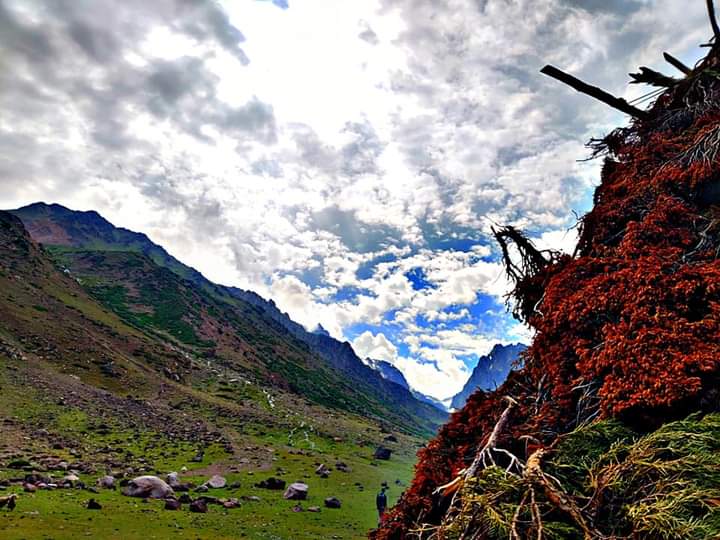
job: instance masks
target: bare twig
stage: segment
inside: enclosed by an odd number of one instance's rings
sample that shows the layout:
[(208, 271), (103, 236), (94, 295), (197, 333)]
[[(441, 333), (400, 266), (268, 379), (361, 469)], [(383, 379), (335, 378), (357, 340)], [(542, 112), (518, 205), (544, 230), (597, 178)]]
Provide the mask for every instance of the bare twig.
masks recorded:
[(707, 0), (706, 3), (711, 26), (715, 37), (716, 41), (720, 40), (720, 28), (718, 25), (717, 19), (715, 14), (714, 1), (712, 0)]

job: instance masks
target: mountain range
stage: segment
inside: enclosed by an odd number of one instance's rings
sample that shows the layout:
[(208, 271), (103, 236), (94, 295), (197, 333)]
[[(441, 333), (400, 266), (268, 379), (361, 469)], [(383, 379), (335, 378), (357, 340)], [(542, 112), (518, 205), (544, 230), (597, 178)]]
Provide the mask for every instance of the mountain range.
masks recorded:
[(450, 407), (457, 410), (462, 408), (470, 395), (479, 389), (487, 391), (499, 387), (507, 378), (512, 368), (518, 366), (520, 357), (527, 347), (522, 344), (518, 343), (508, 345), (496, 344), (488, 355), (480, 357), (477, 364), (468, 380), (461, 391), (452, 398)]
[[(322, 405), (365, 414), (415, 434), (430, 433), (446, 418), (443, 412), (415, 397), (408, 388), (388, 381), (358, 358), (349, 343), (336, 340), (323, 332), (310, 332), (279, 310), (272, 300), (266, 300), (253, 292), (213, 283), (196, 270), (180, 262), (143, 234), (116, 227), (94, 211), (84, 212), (73, 211), (56, 204), (36, 203), (10, 212), (20, 219), (34, 241), (42, 244), (47, 255), (66, 275), (73, 277), (92, 298), (132, 327), (155, 338), (166, 340), (211, 362), (237, 369), (265, 383), (296, 393)], [(187, 377), (186, 370), (176, 366), (163, 366), (163, 370), (179, 381)]]

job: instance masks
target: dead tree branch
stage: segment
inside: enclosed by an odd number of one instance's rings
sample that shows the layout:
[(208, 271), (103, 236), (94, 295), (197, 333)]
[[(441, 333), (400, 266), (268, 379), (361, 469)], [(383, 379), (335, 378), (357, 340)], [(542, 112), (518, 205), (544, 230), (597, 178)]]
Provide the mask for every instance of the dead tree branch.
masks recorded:
[(692, 69), (670, 54), (664, 51), (663, 56), (666, 61), (678, 70), (686, 75), (690, 75), (692, 73)]
[(716, 17), (714, 5), (714, 0), (707, 0), (706, 2), (707, 6), (708, 14), (713, 32), (716, 42), (720, 41), (720, 27), (718, 26), (718, 22)]
[(578, 91), (594, 98), (624, 113), (639, 119), (647, 118), (647, 112), (631, 105), (623, 99), (612, 95), (598, 87), (590, 85), (573, 76), (566, 73), (551, 65), (547, 65), (541, 69), (542, 73), (558, 80)]

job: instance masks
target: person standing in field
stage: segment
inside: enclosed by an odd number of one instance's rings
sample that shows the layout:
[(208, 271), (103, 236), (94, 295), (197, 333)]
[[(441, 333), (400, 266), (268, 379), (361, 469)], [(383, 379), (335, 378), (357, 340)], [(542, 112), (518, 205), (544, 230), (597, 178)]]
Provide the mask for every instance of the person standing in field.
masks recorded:
[(376, 506), (378, 511), (379, 519), (379, 523), (380, 523), (387, 507), (387, 498), (386, 493), (387, 487), (385, 484), (381, 489), (376, 498)]

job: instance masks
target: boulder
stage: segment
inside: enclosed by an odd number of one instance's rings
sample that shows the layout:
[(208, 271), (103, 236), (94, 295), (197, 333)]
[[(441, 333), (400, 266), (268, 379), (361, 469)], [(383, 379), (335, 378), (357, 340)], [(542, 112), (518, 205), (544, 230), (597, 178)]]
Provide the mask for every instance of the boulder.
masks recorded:
[(224, 488), (227, 483), (225, 478), (219, 475), (215, 475), (210, 478), (206, 484), (210, 487), (216, 489)]
[(380, 460), (389, 460), (392, 454), (392, 450), (383, 446), (379, 446), (375, 451), (373, 457)]
[(202, 499), (198, 499), (189, 504), (189, 508), (190, 512), (199, 513), (207, 513), (208, 509), (207, 503)]
[(73, 474), (69, 474), (65, 476), (64, 476), (61, 482), (61, 484), (65, 484), (67, 485), (74, 486), (80, 479), (77, 475)]
[(174, 495), (173, 489), (163, 480), (155, 476), (141, 476), (129, 481), (123, 492), (124, 495), (132, 497), (149, 498), (162, 499)]
[(178, 501), (182, 504), (190, 504), (193, 500), (189, 494), (185, 493), (184, 493), (179, 497)]
[(334, 497), (329, 497), (324, 500), (324, 503), (325, 507), (330, 508), (336, 508), (336, 509), (341, 507), (341, 502), (338, 498)]
[(276, 477), (271, 477), (267, 479), (255, 484), (255, 487), (266, 489), (275, 490), (281, 490), (285, 488), (286, 484), (285, 480), (274, 478)]
[(115, 489), (115, 478), (110, 475), (106, 475), (101, 477), (97, 481), (97, 486), (102, 488), (109, 489)]
[(286, 490), (283, 495), (284, 498), (290, 500), (306, 500), (308, 493), (308, 485), (301, 482), (297, 482), (290, 485)]
[(173, 488), (175, 488), (179, 485), (180, 485), (179, 477), (177, 472), (170, 472), (166, 477), (166, 481), (169, 486)]

